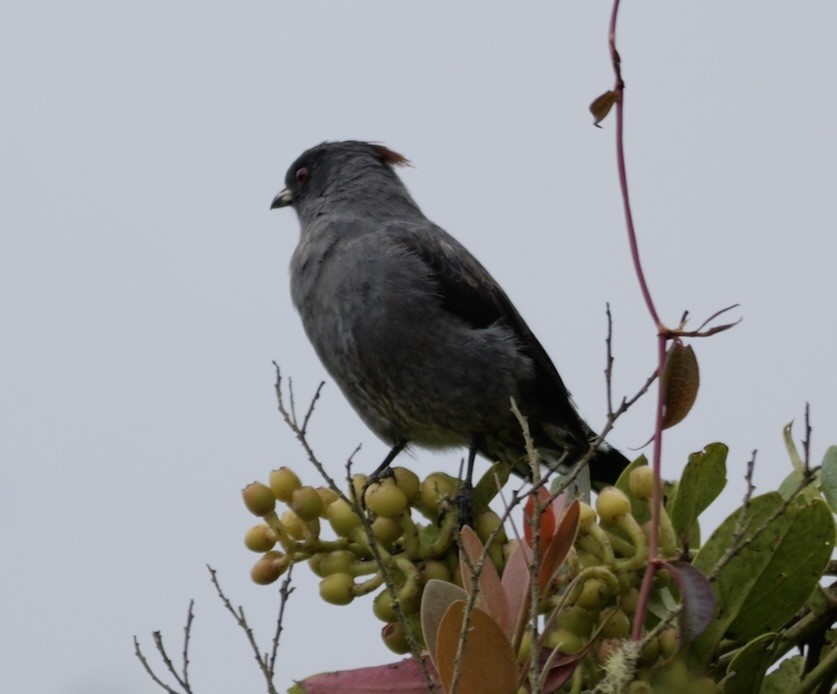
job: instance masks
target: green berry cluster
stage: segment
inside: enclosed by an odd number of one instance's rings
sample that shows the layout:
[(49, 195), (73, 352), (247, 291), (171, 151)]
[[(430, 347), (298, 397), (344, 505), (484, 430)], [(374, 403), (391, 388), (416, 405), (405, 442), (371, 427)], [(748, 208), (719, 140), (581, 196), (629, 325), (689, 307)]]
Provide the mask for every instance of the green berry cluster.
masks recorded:
[[(271, 471), (267, 485), (255, 481), (242, 491), (245, 506), (263, 521), (249, 529), (244, 537), (247, 548), (262, 555), (251, 568), (251, 577), (257, 584), (269, 584), (280, 578), (290, 565), (304, 560), (320, 579), (320, 595), (326, 602), (345, 606), (356, 598), (378, 591), (373, 602), (373, 613), (385, 623), (383, 640), (398, 653), (408, 650), (399, 610), (419, 640), (418, 613), (423, 586), (432, 578), (462, 584), (456, 541), (458, 526), (456, 497), (460, 487), (459, 479), (438, 471), (421, 478), (404, 467), (393, 467), (387, 476), (371, 484), (365, 475), (353, 475), (348, 494), (328, 487), (304, 486), (296, 473), (286, 467)], [(474, 517), (475, 530), (483, 541), (494, 535), (489, 556), (499, 572), (505, 563), (503, 547), (509, 543), (499, 517), (489, 509)]]
[[(253, 482), (242, 491), (246, 507), (263, 520), (245, 533), (245, 546), (261, 555), (250, 570), (254, 582), (267, 585), (277, 580), (291, 564), (305, 561), (320, 580), (319, 594), (326, 602), (345, 606), (359, 596), (375, 593), (372, 612), (385, 624), (381, 637), (390, 648), (400, 653), (408, 651), (408, 628), (414, 640), (423, 641), (418, 621), (422, 591), (427, 582), (433, 578), (463, 586), (458, 540), (457, 497), (461, 481), (447, 474), (435, 471), (423, 479), (404, 467), (394, 467), (385, 478), (371, 483), (365, 475), (353, 475), (347, 493), (337, 489), (304, 485), (293, 471), (285, 467), (272, 471), (267, 484)], [(636, 504), (645, 505), (653, 490), (650, 469), (645, 466), (631, 470), (629, 495), (612, 486), (598, 494), (595, 509), (582, 502), (579, 507), (576, 538), (562, 568), (542, 590), (545, 635), (540, 644), (568, 656), (589, 652), (588, 663), (602, 665), (629, 635), (638, 600), (640, 582), (648, 560), (648, 523), (641, 524), (635, 516)], [(474, 531), (487, 548), (487, 556), (500, 574), (519, 540), (509, 541), (500, 517), (493, 510), (483, 510), (474, 517)], [(670, 659), (678, 649), (677, 631), (671, 627), (650, 642), (638, 656), (640, 667), (649, 668), (661, 658)], [(665, 510), (660, 521), (660, 552), (665, 557), (675, 557), (679, 548)], [(671, 577), (663, 569), (656, 579), (654, 599), (665, 601), (672, 589)], [(532, 642), (524, 634), (519, 657), (525, 661)]]
[[(638, 604), (640, 584), (648, 561), (648, 541), (650, 522), (640, 523), (635, 516), (638, 510), (646, 509), (654, 487), (650, 467), (642, 466), (632, 469), (629, 479), (629, 495), (615, 487), (605, 488), (596, 498), (595, 509), (585, 503), (580, 503), (578, 529), (573, 549), (569, 554), (564, 569), (556, 579), (554, 589), (546, 598), (551, 610), (546, 627), (546, 646), (569, 656), (583, 651), (591, 654), (586, 660), (591, 682), (603, 676), (602, 666), (619, 650), (629, 636)], [(636, 662), (640, 676), (652, 667), (673, 659), (679, 648), (679, 635), (676, 627), (668, 627), (648, 642), (638, 655)], [(662, 508), (659, 526), (659, 550), (661, 558), (675, 559), (680, 549), (667, 512)], [(676, 590), (669, 572), (662, 568), (656, 576), (651, 597), (652, 605), (674, 604)], [(657, 621), (653, 614), (646, 626), (650, 628)]]

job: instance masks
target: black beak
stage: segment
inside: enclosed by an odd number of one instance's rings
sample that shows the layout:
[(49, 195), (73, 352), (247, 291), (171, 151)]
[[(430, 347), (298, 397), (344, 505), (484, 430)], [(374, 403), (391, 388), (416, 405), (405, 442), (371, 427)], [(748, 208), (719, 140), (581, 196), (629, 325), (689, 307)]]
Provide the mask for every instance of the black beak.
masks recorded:
[(293, 204), (293, 196), (290, 190), (286, 188), (279, 192), (274, 198), (270, 206), (270, 209), (275, 209), (288, 206)]

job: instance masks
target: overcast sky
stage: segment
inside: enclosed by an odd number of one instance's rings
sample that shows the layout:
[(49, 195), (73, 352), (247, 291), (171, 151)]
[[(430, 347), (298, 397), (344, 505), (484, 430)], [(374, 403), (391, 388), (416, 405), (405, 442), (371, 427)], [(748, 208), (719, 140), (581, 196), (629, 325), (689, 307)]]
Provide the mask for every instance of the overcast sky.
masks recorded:
[[(359, 442), (358, 468), (372, 470), (386, 449), (358, 420), (315, 357), (289, 300), (287, 265), (299, 233), (292, 211), (267, 211), (290, 163), (307, 147), (327, 139), (375, 139), (408, 156), (415, 166), (402, 174), (425, 213), (464, 242), (501, 282), (554, 360), (591, 426), (604, 422), (605, 303), (613, 305), (616, 395), (631, 394), (654, 368), (655, 337), (629, 262), (614, 163), (612, 120), (594, 129), (586, 105), (612, 83), (606, 44), (609, 3), (385, 2), (6, 2), (0, 8), (0, 197), (0, 392), (0, 629), (0, 689), (18, 693), (105, 694), (155, 691), (133, 656), (133, 633), (150, 649), (150, 631), (160, 629), (177, 652), (188, 600), (196, 598), (191, 675), (198, 693), (264, 690), (242, 635), (214, 598), (204, 564), (212, 563), (233, 600), (244, 605), (265, 645), (276, 609), (276, 590), (252, 585), (242, 535), (253, 521), (240, 502), (240, 487), (285, 463), (316, 484), (301, 451), (275, 412), (272, 359), (294, 380), (302, 402), (323, 378), (328, 381), (310, 433), (318, 452), (335, 475)], [(624, 2), (619, 38), (627, 87), (626, 135), (630, 182), (643, 259), (661, 315), (673, 324), (687, 308), (696, 321), (734, 302), (744, 320), (737, 329), (694, 345), (702, 368), (702, 390), (690, 418), (665, 436), (665, 466), (674, 477), (689, 453), (716, 439), (730, 444), (730, 485), (710, 524), (718, 522), (741, 499), (745, 461), (758, 448), (758, 489), (772, 489), (789, 469), (780, 430), (812, 403), (814, 461), (837, 439), (837, 280), (837, 182), (835, 2)], [(380, 643), (369, 599), (341, 609), (320, 604), (316, 579), (301, 566), (279, 658), (279, 684), (322, 670), (395, 660)], [(626, 415), (610, 439), (625, 451), (651, 435), (651, 399)], [(454, 469), (462, 453), (417, 453), (416, 470)]]

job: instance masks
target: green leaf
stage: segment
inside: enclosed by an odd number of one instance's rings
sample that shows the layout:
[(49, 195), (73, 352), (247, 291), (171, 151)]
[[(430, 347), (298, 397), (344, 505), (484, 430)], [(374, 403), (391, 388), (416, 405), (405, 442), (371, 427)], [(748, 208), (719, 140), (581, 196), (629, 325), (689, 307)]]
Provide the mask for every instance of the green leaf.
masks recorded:
[(783, 429), (783, 437), (788, 454), (795, 470), (798, 475), (803, 475), (805, 470), (805, 465), (796, 447), (792, 434), (793, 421), (790, 421)]
[(510, 475), (511, 468), (509, 464), (502, 462), (497, 462), (491, 466), (475, 485), (473, 493), (473, 513), (476, 516), (488, 509), (490, 503), (505, 485)]
[(738, 651), (727, 666), (727, 675), (724, 681), (723, 688), (724, 694), (751, 694), (759, 689), (766, 671), (771, 663), (773, 655), (771, 649), (776, 637), (775, 633), (766, 633), (754, 639)]
[(765, 679), (760, 690), (760, 694), (786, 694), (795, 690), (801, 681), (804, 669), (804, 656), (793, 656), (784, 660), (780, 663), (779, 668), (770, 673)]
[(796, 470), (794, 470), (783, 480), (778, 489), (778, 492), (783, 499), (788, 500), (792, 498), (798, 491), (803, 479), (802, 474)]
[(706, 446), (703, 451), (691, 454), (677, 487), (677, 491), (670, 508), (671, 521), (677, 536), (683, 539), (686, 546), (695, 546), (695, 538), (691, 538), (689, 531), (699, 516), (720, 494), (726, 483), (726, 460), (728, 449), (723, 443), (713, 443)]
[[(826, 504), (820, 500), (799, 496), (781, 512), (784, 502), (778, 493), (769, 493), (752, 499), (747, 509), (739, 509), (722, 523), (694, 558), (693, 565), (711, 575), (715, 566), (731, 545), (740, 521), (745, 529), (745, 537), (751, 538), (721, 569), (714, 584), (720, 613), (707, 630), (694, 642), (693, 655), (702, 665), (708, 663), (717, 645), (723, 638), (746, 642), (766, 632), (777, 631), (802, 607), (817, 584), (830, 558), (835, 538), (834, 520)], [(753, 533), (767, 524), (766, 528), (755, 537)]]
[(833, 512), (837, 513), (837, 446), (831, 445), (827, 450), (823, 459), (819, 475), (819, 479), (822, 493)]

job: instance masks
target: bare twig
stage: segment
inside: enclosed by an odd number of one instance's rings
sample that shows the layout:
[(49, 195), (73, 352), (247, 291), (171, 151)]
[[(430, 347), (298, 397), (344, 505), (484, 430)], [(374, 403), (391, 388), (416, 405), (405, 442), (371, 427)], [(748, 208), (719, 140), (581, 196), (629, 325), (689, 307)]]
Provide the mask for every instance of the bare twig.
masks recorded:
[[(309, 460), (332, 490), (348, 503), (348, 499), (333, 479), (326, 471), (323, 465), (315, 454), (307, 439), (306, 431), (299, 426), (294, 410), (293, 388), (289, 380), (289, 407), (286, 407), (282, 389), (282, 379), (280, 369), (277, 363), (273, 362), (276, 372), (275, 388), (277, 399), (277, 407), (284, 420), (302, 446)], [(306, 428), (316, 401), (325, 382), (321, 382), (317, 389), (309, 407), (302, 426)]]
[(189, 661), (189, 650), (191, 634), (191, 629), (194, 618), (194, 599), (191, 599), (187, 613), (187, 619), (184, 628), (184, 639), (182, 655), (183, 664), (182, 669), (182, 680), (186, 691), (190, 691), (189, 675), (188, 671)]
[(194, 618), (194, 600), (192, 599), (189, 604), (186, 621), (184, 628), (184, 642), (182, 654), (183, 663), (181, 673), (177, 671), (164, 645), (161, 632), (158, 630), (151, 633), (156, 648), (169, 674), (173, 676), (181, 690), (180, 692), (173, 689), (159, 678), (151, 667), (141, 649), (138, 639), (134, 635), (135, 654), (152, 680), (167, 692), (171, 694), (192, 694), (188, 673), (189, 659), (189, 649), (191, 630)]
[(303, 420), (303, 423), (300, 430), (304, 436), (307, 432), (307, 427), (314, 410), (316, 403), (320, 397), (323, 388), (326, 382), (321, 381), (316, 390), (314, 395), (311, 400)]
[(174, 666), (172, 661), (168, 655), (163, 643), (161, 630), (152, 632), (152, 637), (156, 648), (166, 668), (169, 672), (183, 689), (188, 691), (185, 684)]
[[(207, 565), (211, 576), (211, 580), (225, 608), (233, 617), (240, 628), (244, 631), (252, 651), (266, 682), (268, 694), (279, 694), (273, 681), (275, 673), (272, 667), (272, 659), (261, 653), (252, 630), (247, 620), (242, 607), (234, 608), (232, 604), (222, 589), (219, 583), (216, 570)], [(280, 615), (284, 614), (284, 597), (280, 602)], [(281, 624), (277, 630), (281, 631)]]
[(288, 572), (280, 588), (280, 605), (270, 655), (268, 662), (269, 670), (275, 673), (275, 663), (278, 652), (281, 634), (283, 630), (284, 617), (286, 605), (290, 596), (294, 589), (291, 585), (292, 578), (293, 564), (288, 567)]
[(747, 463), (745, 476), (746, 488), (745, 495), (743, 501), (743, 507), (745, 510), (748, 508), (755, 490), (755, 486), (753, 482), (755, 465), (757, 453), (757, 449), (754, 449)]
[(606, 350), (607, 354), (605, 372), (607, 399), (607, 415), (610, 419), (613, 415), (612, 386), (612, 376), (614, 359), (612, 349), (612, 331), (613, 325), (611, 311), (609, 301), (606, 305), (607, 325)]
[[(135, 649), (135, 654), (138, 659), (149, 676), (156, 684), (169, 694), (184, 694), (173, 689), (160, 679), (158, 677), (150, 666), (142, 651), (138, 640), (135, 635), (133, 638)], [(186, 690), (186, 694), (189, 694), (190, 690)]]
[(810, 423), (810, 404), (806, 401), (805, 408), (805, 434), (802, 442), (804, 454), (804, 461), (806, 472), (810, 467), (810, 446), (812, 429)]

